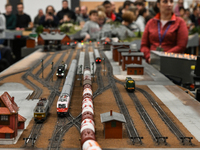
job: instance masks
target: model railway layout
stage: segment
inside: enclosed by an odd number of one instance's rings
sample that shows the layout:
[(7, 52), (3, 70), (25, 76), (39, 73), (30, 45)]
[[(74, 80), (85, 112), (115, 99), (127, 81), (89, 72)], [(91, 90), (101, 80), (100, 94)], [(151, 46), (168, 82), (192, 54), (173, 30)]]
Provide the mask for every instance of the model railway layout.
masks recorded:
[[(38, 99), (42, 97), (45, 90), (48, 91), (48, 95), (45, 100), (48, 100), (48, 108), (45, 103), (41, 104), (43, 99), (38, 103), (35, 109), (35, 121), (31, 127), (30, 133), (27, 137), (23, 137), (24, 143), (23, 145), (19, 146), (24, 148), (37, 147), (39, 146), (35, 146), (43, 140), (39, 138), (45, 132), (41, 132), (44, 128), (46, 122), (50, 119), (48, 113), (51, 115), (52, 111), (57, 113), (56, 119), (52, 120), (54, 124), (53, 130), (51, 136), (48, 140), (45, 148), (49, 150), (57, 150), (63, 148), (70, 148), (61, 146), (63, 143), (70, 144), (70, 141), (64, 140), (63, 139), (74, 127), (78, 130), (80, 141), (75, 144), (73, 148), (81, 148), (88, 145), (100, 148), (97, 143), (102, 147), (105, 148), (101, 141), (103, 137), (99, 136), (100, 132), (94, 124), (99, 117), (99, 114), (91, 117), (91, 113), (95, 110), (95, 103), (96, 99), (104, 94), (104, 92), (111, 91), (110, 94), (112, 94), (115, 100), (115, 104), (123, 115), (126, 121), (124, 128), (127, 133), (125, 134), (131, 142), (126, 142), (130, 145), (126, 148), (137, 147), (145, 148), (145, 142), (143, 142), (145, 138), (138, 130), (139, 127), (134, 124), (138, 121), (133, 119), (133, 118), (122, 94), (117, 85), (124, 86), (125, 82), (118, 80), (113, 74), (113, 69), (109, 60), (103, 51), (95, 47), (95, 43), (91, 43), (82, 48), (69, 49), (65, 51), (53, 52), (49, 52), (44, 55), (41, 60), (36, 62), (32, 67), (24, 72), (22, 71), (1, 77), (0, 78), (3, 81), (11, 76), (18, 74), (22, 74), (21, 79), (34, 90), (33, 94), (29, 96), (29, 99)], [(124, 90), (132, 101), (146, 128), (142, 130), (147, 130), (152, 139), (156, 144), (150, 147), (155, 148), (158, 146), (166, 147), (170, 145), (168, 141), (171, 137), (167, 136), (161, 132), (154, 120), (140, 101), (140, 100), (134, 92), (139, 92), (145, 97), (161, 119), (166, 125), (172, 133), (179, 141), (181, 146), (193, 146), (192, 140), (193, 138), (191, 134), (182, 130), (177, 123), (174, 122), (174, 118), (171, 118), (162, 108), (151, 95), (147, 90), (137, 87), (137, 81), (135, 84), (134, 90)], [(83, 93), (78, 93), (84, 97), (80, 100), (83, 106), (76, 110), (76, 116), (72, 115), (74, 111), (72, 107), (75, 94), (72, 91), (76, 88), (83, 89)], [(55, 78), (58, 67), (65, 63), (67, 66), (64, 73), (67, 76), (63, 78)], [(76, 80), (81, 76), (77, 74), (79, 56), (80, 57), (84, 56), (84, 65), (84, 70), (82, 70), (81, 80)], [(94, 54), (94, 62), (96, 62), (96, 70), (94, 76), (92, 74), (94, 68), (90, 68), (91, 65), (89, 53), (91, 50)], [(39, 124), (37, 113), (39, 113), (40, 106), (45, 106), (45, 116)], [(87, 128), (87, 137), (86, 134), (86, 130), (84, 131), (86, 123), (91, 128), (90, 132)], [(101, 72), (105, 64), (106, 73)], [(58, 103), (55, 110), (54, 104), (58, 99)], [(61, 103), (67, 99), (68, 103), (67, 104)], [(90, 117), (89, 118), (83, 119), (85, 115)], [(88, 93), (89, 88), (92, 92), (92, 94)], [(84, 55), (80, 55), (81, 51), (85, 53)], [(95, 139), (92, 134), (97, 134)], [(80, 87), (76, 86), (80, 81)], [(84, 114), (86, 107), (88, 112)], [(55, 66), (51, 67), (53, 61)], [(71, 65), (74, 70), (71, 70)], [(43, 85), (43, 87), (37, 85)], [(70, 89), (67, 85), (70, 85)], [(99, 132), (95, 132), (96, 129)]]

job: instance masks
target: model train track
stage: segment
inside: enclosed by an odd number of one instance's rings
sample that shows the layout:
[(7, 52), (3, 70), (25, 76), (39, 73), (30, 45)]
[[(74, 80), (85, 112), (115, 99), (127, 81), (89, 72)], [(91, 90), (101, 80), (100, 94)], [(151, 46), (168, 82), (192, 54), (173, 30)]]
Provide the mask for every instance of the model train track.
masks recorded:
[(30, 134), (28, 138), (23, 138), (24, 141), (25, 139), (25, 143), (23, 147), (29, 148), (27, 147), (34, 147), (35, 141), (36, 141), (38, 137), (38, 133), (39, 133), (42, 127), (42, 124), (40, 124), (34, 123), (33, 127)]
[(141, 104), (139, 100), (134, 93), (132, 93), (128, 92), (129, 95), (133, 101), (135, 105), (137, 110), (145, 124), (149, 131), (152, 137), (157, 144), (164, 143), (166, 146), (167, 144), (166, 139), (168, 139), (168, 137), (163, 137), (159, 131), (156, 126), (147, 112), (144, 108), (142, 104)]
[[(75, 118), (72, 116), (70, 112), (69, 112), (67, 116), (65, 117), (61, 117), (63, 118), (58, 117), (57, 125), (56, 126), (53, 133), (51, 140), (48, 147), (48, 150), (57, 150), (59, 149), (61, 144), (63, 140), (62, 139), (66, 132), (74, 125), (76, 126), (79, 131), (80, 129), (80, 123), (81, 113)], [(80, 49), (78, 49), (75, 58), (75, 59), (79, 60), (78, 59), (80, 53)], [(72, 57), (67, 57), (69, 58), (67, 59), (71, 58), (70, 59), (72, 58), (73, 51), (71, 51), (69, 56), (70, 56)], [(67, 62), (69, 63), (69, 60), (66, 61)], [(68, 119), (68, 123), (67, 121)]]
[(35, 76), (39, 76), (46, 67), (50, 64), (57, 54), (58, 53), (54, 53), (51, 57), (51, 58), (46, 61), (43, 66), (43, 68), (41, 67), (37, 72), (35, 75)]
[[(33, 96), (32, 94), (32, 99), (38, 99), (42, 93), (43, 92), (42, 89), (37, 86), (27, 78), (31, 73), (34, 69), (40, 65), (40, 62), (39, 61), (30, 69), (22, 76), (22, 80), (23, 80), (29, 85), (32, 87), (33, 87), (34, 91)], [(46, 55), (41, 59), (45, 60), (48, 56), (50, 54), (48, 54)], [(35, 76), (34, 75), (33, 79), (37, 78)]]
[(152, 106), (157, 112), (161, 118), (172, 132), (184, 146), (186, 143), (186, 142), (192, 145), (191, 139), (193, 139), (193, 137), (186, 137), (177, 126), (168, 116), (158, 104), (154, 98), (147, 92), (144, 90), (140, 88), (136, 88), (136, 90), (137, 90), (143, 94), (147, 99)]
[[(144, 90), (140, 88), (137, 88), (136, 86), (136, 90), (137, 90), (143, 94), (147, 99), (152, 106), (157, 112), (160, 117), (165, 123), (171, 131), (184, 146), (187, 142), (188, 143), (191, 145), (192, 145), (191, 139), (192, 141), (193, 137), (186, 137), (177, 126), (169, 117), (159, 105), (156, 101), (149, 93)], [(120, 81), (115, 79), (116, 82), (120, 84), (124, 85), (124, 82)]]
[(116, 85), (115, 80), (113, 77), (112, 68), (112, 67), (105, 54), (101, 51), (101, 54), (105, 59), (108, 72), (107, 71), (107, 76), (110, 82), (110, 83), (113, 93), (114, 96), (119, 108), (121, 112), (124, 116), (126, 121), (125, 125), (129, 136), (133, 144), (137, 143), (135, 142), (142, 144), (141, 138), (142, 140), (143, 138), (144, 137), (140, 137), (135, 127), (132, 119), (126, 106)]

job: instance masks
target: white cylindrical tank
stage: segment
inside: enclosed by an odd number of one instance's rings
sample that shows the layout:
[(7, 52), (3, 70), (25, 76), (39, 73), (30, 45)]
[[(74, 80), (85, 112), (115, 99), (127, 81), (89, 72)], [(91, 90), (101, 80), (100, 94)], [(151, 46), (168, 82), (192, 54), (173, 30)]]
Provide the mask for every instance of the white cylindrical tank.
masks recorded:
[(90, 107), (84, 107), (82, 110), (82, 114), (85, 112), (89, 111), (90, 112), (94, 115), (94, 112), (92, 108)]
[(85, 107), (91, 107), (93, 110), (93, 103), (89, 101), (85, 101), (87, 102), (82, 103), (82, 109)]
[(82, 103), (83, 103), (87, 101), (89, 101), (93, 103), (92, 99), (88, 98), (84, 98), (86, 99), (83, 99)]
[(89, 129), (93, 131), (95, 134), (95, 129), (93, 124), (89, 122), (85, 123), (84, 122), (81, 126), (81, 132), (80, 130), (81, 134), (85, 129)]
[(90, 150), (88, 149), (92, 150), (94, 149), (90, 149), (92, 148), (96, 148), (94, 150), (101, 150), (100, 146), (99, 145), (96, 141), (92, 140), (87, 140), (83, 145), (83, 147), (82, 145), (83, 150)]
[(82, 125), (85, 123), (92, 123), (93, 125), (94, 126), (95, 126), (94, 121), (90, 119), (84, 119), (81, 124)]
[(92, 90), (90, 88), (86, 88), (85, 90), (84, 88), (83, 95), (84, 96), (86, 94), (88, 94), (92, 96)]

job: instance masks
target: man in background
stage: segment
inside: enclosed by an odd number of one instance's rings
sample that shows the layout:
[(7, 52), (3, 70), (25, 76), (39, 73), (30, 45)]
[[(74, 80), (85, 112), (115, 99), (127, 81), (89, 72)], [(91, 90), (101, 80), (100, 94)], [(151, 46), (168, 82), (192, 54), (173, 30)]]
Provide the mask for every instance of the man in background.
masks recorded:
[(17, 20), (16, 26), (16, 30), (25, 30), (25, 28), (29, 28), (27, 27), (32, 28), (33, 26), (33, 22), (32, 24), (30, 16), (25, 13), (24, 13), (23, 9), (24, 11), (24, 7), (23, 3), (18, 3), (17, 6), (17, 10), (18, 12), (16, 16)]
[(102, 5), (105, 7), (105, 12), (107, 17), (113, 21), (117, 20), (116, 19), (116, 15), (113, 13), (112, 9), (113, 11), (112, 6), (112, 5), (110, 1), (106, 0), (107, 1), (104, 1)]
[(14, 30), (16, 25), (16, 17), (13, 13), (12, 15), (12, 5), (10, 4), (6, 4), (5, 7), (6, 12), (4, 14), (6, 21), (6, 29)]
[(185, 7), (183, 6), (184, 0), (178, 0), (178, 2), (174, 9), (174, 12), (176, 16), (180, 16), (179, 9), (181, 7)]
[(68, 1), (67, 0), (63, 0), (62, 3), (62, 10), (61, 10), (57, 13), (57, 17), (58, 17), (60, 23), (63, 23), (63, 17), (65, 14), (69, 14), (70, 18), (74, 21), (76, 21), (76, 16), (74, 12), (75, 11), (70, 10), (68, 7)]
[(40, 20), (42, 16), (44, 16), (43, 10), (41, 9), (38, 10), (38, 14), (34, 19), (34, 25), (38, 25)]

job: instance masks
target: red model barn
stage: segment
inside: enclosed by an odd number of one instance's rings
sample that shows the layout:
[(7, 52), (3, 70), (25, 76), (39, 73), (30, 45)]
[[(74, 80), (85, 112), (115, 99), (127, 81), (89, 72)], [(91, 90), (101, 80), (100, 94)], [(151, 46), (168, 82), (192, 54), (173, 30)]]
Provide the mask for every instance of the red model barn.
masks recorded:
[(144, 73), (144, 66), (139, 64), (128, 64), (127, 66), (126, 64), (127, 71), (127, 75), (143, 75)]
[(17, 130), (20, 129), (24, 129), (24, 123), (26, 120), (25, 118), (18, 114), (18, 111), (19, 109), (17, 105), (14, 101), (14, 97), (12, 97), (6, 92), (4, 92), (0, 97), (0, 138), (13, 139), (17, 136)]
[(118, 49), (118, 61), (120, 66), (122, 63), (122, 57), (121, 53), (126, 52), (137, 52), (137, 50), (135, 49)]
[(104, 123), (104, 133), (105, 139), (112, 138), (122, 138), (123, 132), (123, 128), (122, 123), (125, 123), (126, 121), (123, 115), (123, 114), (118, 113), (114, 112), (111, 109), (111, 111), (106, 113), (100, 114), (101, 119), (101, 123)]
[(121, 53), (122, 57), (122, 70), (124, 71), (126, 69), (126, 65), (129, 64), (142, 64), (142, 57), (145, 55), (141, 52), (132, 52), (134, 53), (127, 52), (123, 52)]
[(130, 43), (117, 43), (113, 42), (112, 45), (111, 50), (113, 54), (113, 59), (114, 61), (118, 61), (118, 49), (126, 49), (130, 47)]

